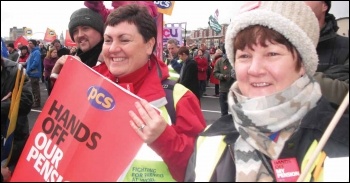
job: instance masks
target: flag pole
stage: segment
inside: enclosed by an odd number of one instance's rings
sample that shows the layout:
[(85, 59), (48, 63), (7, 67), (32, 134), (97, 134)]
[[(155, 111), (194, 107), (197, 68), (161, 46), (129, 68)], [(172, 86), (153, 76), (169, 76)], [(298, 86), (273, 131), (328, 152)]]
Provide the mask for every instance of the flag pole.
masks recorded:
[(342, 102), (337, 111), (333, 117), (331, 121), (326, 130), (322, 136), (315, 150), (309, 160), (305, 168), (297, 180), (297, 182), (305, 181), (304, 180), (310, 169), (316, 159), (318, 155), (321, 151), (329, 138), (335, 127), (339, 121), (342, 115), (346, 109), (349, 103), (349, 90), (347, 94), (345, 97)]
[(184, 44), (183, 46), (186, 46), (186, 29), (187, 23), (185, 23), (185, 31)]

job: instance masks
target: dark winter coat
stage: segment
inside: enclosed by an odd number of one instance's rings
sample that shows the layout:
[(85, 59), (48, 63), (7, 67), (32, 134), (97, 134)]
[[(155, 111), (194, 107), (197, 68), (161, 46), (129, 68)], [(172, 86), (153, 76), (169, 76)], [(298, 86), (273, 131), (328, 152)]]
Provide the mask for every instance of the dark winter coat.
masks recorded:
[[(9, 164), (10, 169), (13, 170), (13, 167), (16, 165), (23, 148), (27, 139), (29, 135), (29, 127), (28, 120), (27, 116), (31, 109), (33, 102), (33, 98), (32, 94), (31, 85), (28, 79), (26, 77), (21, 95), (19, 108), (18, 117), (16, 128), (14, 134), (14, 141), (13, 152), (11, 160)], [(1, 100), (10, 92), (12, 92), (15, 84), (16, 76), (18, 68), (18, 63), (13, 62), (5, 59), (4, 66), (1, 72)], [(7, 99), (1, 102), (1, 135), (2, 141), (6, 135), (7, 129), (5, 124), (8, 119), (8, 115), (11, 103), (11, 99)]]
[[(318, 102), (317, 106), (307, 113), (307, 115), (302, 119), (299, 130), (292, 135), (288, 141), (286, 141), (285, 146), (279, 158), (280, 159), (285, 158), (296, 157), (300, 168), (301, 167), (301, 163), (307, 151), (314, 139), (319, 141), (325, 131), (335, 112), (335, 110), (325, 98), (321, 98)], [(232, 115), (226, 115), (217, 120), (206, 131), (201, 134), (201, 136), (209, 136), (226, 135), (224, 140), (227, 145), (215, 169), (210, 181), (221, 182), (235, 182), (235, 168), (234, 157), (232, 157), (233, 148), (239, 134), (235, 128), (232, 117)], [(344, 114), (327, 142), (323, 149), (328, 157), (349, 157), (349, 118), (348, 114)], [(194, 167), (195, 168), (195, 151), (190, 160), (187, 169), (185, 181), (194, 181), (195, 177)]]
[(77, 51), (77, 55), (82, 61), (84, 63), (90, 67), (92, 67), (96, 66), (98, 59), (99, 56), (102, 50), (103, 42), (103, 40), (96, 45), (96, 46), (86, 52), (82, 52), (82, 50), (78, 49)]
[(222, 59), (217, 60), (215, 64), (213, 73), (215, 78), (216, 78), (220, 81), (219, 86), (219, 92), (228, 92), (230, 88), (234, 81), (234, 80), (231, 76), (232, 69), (232, 65), (230, 64), (229, 60), (223, 57), (220, 58)]
[(183, 85), (190, 90), (196, 95), (199, 100), (200, 98), (199, 89), (198, 70), (197, 62), (189, 58), (187, 60), (183, 62), (183, 66), (182, 66), (180, 74), (179, 83)]
[(317, 52), (319, 56), (319, 62), (317, 72), (323, 72), (327, 77), (340, 80), (349, 82), (349, 42), (349, 38), (341, 36), (337, 34), (338, 27), (335, 18), (332, 14), (327, 14), (324, 27), (321, 30), (319, 42), (317, 46)]

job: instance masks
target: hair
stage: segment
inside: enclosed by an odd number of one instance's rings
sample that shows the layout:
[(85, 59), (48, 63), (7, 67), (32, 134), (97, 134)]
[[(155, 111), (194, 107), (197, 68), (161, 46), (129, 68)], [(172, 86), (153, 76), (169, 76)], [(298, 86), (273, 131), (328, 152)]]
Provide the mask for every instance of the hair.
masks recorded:
[(120, 23), (125, 22), (132, 24), (134, 24), (137, 28), (138, 32), (142, 35), (144, 42), (147, 43), (151, 38), (155, 38), (155, 43), (153, 47), (153, 51), (155, 51), (157, 43), (157, 27), (155, 21), (150, 14), (147, 8), (143, 5), (132, 3), (118, 8), (114, 11), (108, 15), (105, 25), (106, 26), (114, 26)]
[[(49, 50), (48, 50), (45, 58), (51, 59), (52, 57), (51, 58), (51, 54), (55, 49), (57, 52), (57, 49), (53, 46), (54, 47), (50, 47)], [(57, 54), (57, 56), (58, 56), (58, 55)]]
[(157, 6), (155, 5), (153, 1), (112, 1), (112, 5), (114, 8), (118, 8), (118, 7), (133, 3), (135, 3), (145, 6), (152, 17), (156, 17), (158, 14)]
[(217, 49), (215, 53), (217, 53), (219, 55), (223, 55), (223, 53), (221, 49)]
[(27, 46), (26, 45), (22, 45), (24, 46), (20, 47), (20, 50), (27, 50), (28, 54), (29, 52), (29, 50)]
[(296, 69), (297, 71), (301, 69), (302, 65), (302, 59), (300, 54), (294, 46), (284, 36), (276, 31), (260, 25), (252, 25), (237, 33), (237, 35), (233, 41), (234, 47), (233, 53), (236, 54), (237, 50), (244, 50), (244, 49), (247, 45), (249, 49), (253, 50), (253, 45), (258, 45), (258, 44), (264, 47), (267, 47), (266, 41), (267, 41), (273, 44), (279, 43), (280, 44), (285, 45), (289, 52), (291, 52), (294, 58), (294, 53), (296, 53), (297, 57), (297, 62)]
[(14, 50), (14, 44), (12, 43), (8, 43), (8, 45), (6, 46), (13, 48)]
[(31, 40), (28, 40), (28, 42), (32, 42), (35, 47), (37, 46), (37, 41), (33, 39), (29, 39)]
[(61, 44), (60, 40), (56, 39), (50, 43), (53, 45), (56, 43), (57, 43)]
[(64, 55), (70, 55), (70, 50), (66, 48), (61, 45), (61, 47), (57, 50), (57, 54), (59, 58), (60, 57)]
[(327, 6), (326, 15), (329, 14), (329, 10), (331, 9), (331, 1), (324, 1)]
[(177, 46), (179, 46), (179, 41), (173, 38), (170, 38), (167, 42), (167, 44), (173, 44)]
[(199, 49), (198, 48), (197, 55), (199, 52), (203, 52), (201, 53), (204, 54), (203, 50)]
[(189, 49), (187, 47), (183, 46), (181, 47), (180, 47), (178, 51), (178, 55), (182, 55), (184, 52), (188, 57), (189, 55)]

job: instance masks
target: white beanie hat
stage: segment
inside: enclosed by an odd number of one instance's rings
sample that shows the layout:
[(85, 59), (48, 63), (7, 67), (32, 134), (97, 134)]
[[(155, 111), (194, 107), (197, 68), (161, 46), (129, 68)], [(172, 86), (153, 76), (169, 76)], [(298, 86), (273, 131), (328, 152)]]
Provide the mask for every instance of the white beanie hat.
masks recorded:
[(307, 74), (314, 75), (318, 64), (318, 56), (316, 51), (316, 47), (318, 43), (319, 35), (319, 23), (313, 11), (302, 1), (253, 1), (255, 2), (250, 2), (242, 6), (239, 14), (232, 19), (230, 24), (227, 29), (225, 39), (225, 46), (227, 57), (234, 68), (234, 60), (233, 45), (234, 39), (239, 32), (252, 25), (260, 25), (265, 26), (278, 32), (291, 42), (291, 43), (297, 50), (300, 54)]

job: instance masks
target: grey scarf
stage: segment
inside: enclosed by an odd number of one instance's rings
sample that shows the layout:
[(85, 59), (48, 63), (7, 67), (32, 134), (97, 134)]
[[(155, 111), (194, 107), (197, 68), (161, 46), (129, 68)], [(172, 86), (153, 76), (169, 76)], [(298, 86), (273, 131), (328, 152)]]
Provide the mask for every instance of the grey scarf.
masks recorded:
[[(278, 159), (285, 143), (289, 138), (298, 128), (301, 120), (309, 110), (315, 107), (322, 94), (319, 85), (314, 79), (304, 74), (304, 76), (295, 81), (292, 85), (283, 91), (268, 96), (253, 98), (252, 99), (242, 96), (238, 88), (237, 82), (232, 85), (228, 98), (229, 107), (233, 115), (234, 124), (240, 135), (235, 144), (234, 149), (236, 169), (236, 181), (249, 181), (253, 182), (260, 181), (273, 181), (273, 175), (269, 174), (266, 168), (262, 163), (259, 154), (265, 155), (271, 159)], [(270, 139), (269, 135), (276, 132), (280, 133), (277, 142)]]

